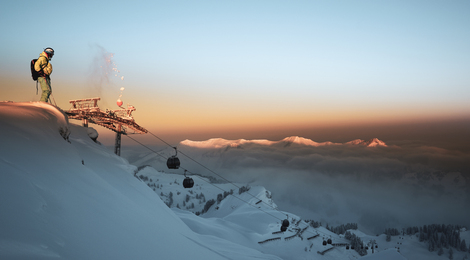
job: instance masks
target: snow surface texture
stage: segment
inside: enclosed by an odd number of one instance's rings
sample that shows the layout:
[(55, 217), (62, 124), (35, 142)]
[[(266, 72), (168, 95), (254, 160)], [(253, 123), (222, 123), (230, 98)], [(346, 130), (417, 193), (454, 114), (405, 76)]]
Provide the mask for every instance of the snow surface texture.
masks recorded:
[[(0, 204), (2, 208), (0, 219), (0, 259), (47, 259), (51, 258), (76, 259), (279, 259), (273, 256), (220, 239), (213, 245), (210, 238), (196, 234), (177, 216), (163, 202), (147, 185), (133, 176), (136, 167), (130, 165), (124, 160), (91, 140), (86, 129), (68, 123), (67, 117), (54, 107), (44, 103), (0, 103), (0, 142), (2, 146), (0, 153)], [(65, 127), (72, 131), (68, 143), (60, 134), (58, 130)]]
[[(58, 109), (45, 103), (12, 103), (0, 102), (0, 203), (2, 210), (0, 214), (0, 259), (357, 259), (361, 257), (354, 251), (341, 247), (322, 246), (322, 240), (329, 238), (335, 243), (347, 243), (343, 236), (334, 234), (323, 227), (313, 228), (298, 216), (278, 209), (272, 198), (271, 193), (261, 186), (254, 186), (247, 192), (240, 193), (228, 183), (213, 183), (202, 176), (192, 176), (197, 184), (191, 189), (184, 189), (181, 185), (184, 176), (162, 172), (146, 166), (140, 170), (90, 138), (96, 137), (96, 133), (80, 126), (69, 124), (66, 116)], [(379, 246), (373, 254), (370, 248), (365, 259), (446, 259), (447, 252), (441, 256), (427, 251), (427, 245), (413, 236), (403, 238), (393, 237), (391, 241), (386, 241), (385, 235), (375, 236), (357, 230), (353, 232), (365, 242), (375, 240)], [(219, 193), (230, 190), (234, 192), (218, 201), (199, 217), (192, 212), (203, 210), (203, 200), (216, 199)], [(272, 234), (280, 229), (281, 221), (287, 216), (291, 223), (287, 232)], [(454, 251), (454, 259), (460, 259), (465, 255), (461, 252)], [(165, 203), (169, 204), (170, 191), (173, 201), (171, 210)], [(463, 231), (461, 237), (470, 238), (468, 231)], [(135, 175), (146, 177), (144, 182)], [(324, 255), (318, 254), (331, 247)], [(397, 250), (398, 242), (401, 249)], [(204, 199), (199, 196), (205, 194)]]

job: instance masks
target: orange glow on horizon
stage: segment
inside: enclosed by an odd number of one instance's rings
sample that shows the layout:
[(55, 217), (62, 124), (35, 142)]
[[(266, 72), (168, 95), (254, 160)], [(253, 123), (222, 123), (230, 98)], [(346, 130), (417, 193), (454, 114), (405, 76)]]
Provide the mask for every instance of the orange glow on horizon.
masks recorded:
[[(122, 98), (124, 105), (130, 104), (135, 106), (136, 110), (133, 115), (137, 123), (147, 129), (156, 131), (169, 135), (176, 135), (183, 136), (192, 134), (213, 133), (217, 135), (240, 132), (244, 133), (255, 132), (267, 134), (281, 130), (291, 130), (292, 134), (287, 135), (295, 135), (296, 129), (312, 129), (338, 127), (342, 128), (350, 126), (370, 126), (415, 123), (457, 119), (470, 119), (469, 107), (458, 107), (452, 104), (440, 104), (436, 106), (415, 104), (409, 105), (394, 103), (381, 104), (377, 103), (352, 103), (341, 105), (337, 103), (316, 102), (312, 104), (293, 101), (273, 103), (264, 100), (247, 102), (200, 97), (189, 95), (173, 99), (153, 93), (141, 93), (134, 88), (128, 86)], [(8, 100), (16, 102), (39, 101), (40, 93), (36, 96), (35, 82), (23, 75), (20, 80), (8, 76), (3, 82), (0, 100)], [(70, 108), (69, 99), (88, 98), (95, 95), (88, 94), (88, 89), (79, 83), (69, 84), (60, 79), (54, 80), (53, 94), (58, 106), (65, 110)], [(119, 109), (116, 105), (116, 97), (120, 92), (117, 86), (114, 92), (104, 88), (99, 105), (102, 110), (111, 109)], [(72, 122), (79, 125), (81, 122)]]

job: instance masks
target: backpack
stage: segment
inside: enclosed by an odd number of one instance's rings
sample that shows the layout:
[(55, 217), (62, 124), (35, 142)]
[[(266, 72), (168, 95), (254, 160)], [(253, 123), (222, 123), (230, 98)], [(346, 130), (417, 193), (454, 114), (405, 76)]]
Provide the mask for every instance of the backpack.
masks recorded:
[(40, 76), (40, 71), (41, 73), (46, 65), (47, 67), (48, 62), (49, 62), (47, 58), (46, 59), (47, 62), (45, 66), (43, 66), (39, 72), (35, 70), (34, 66), (35, 64), (38, 59), (35, 59), (31, 60), (30, 67), (31, 67), (31, 71), (32, 79), (35, 81), (37, 81), (39, 76)]
[(41, 73), (45, 67), (48, 65), (48, 60), (46, 57), (46, 62), (47, 62), (45, 66), (43, 66), (39, 72), (35, 70), (34, 66), (36, 62), (39, 59), (35, 59), (31, 60), (30, 66), (31, 68), (31, 75), (33, 80), (36, 81), (36, 87), (37, 93), (35, 94), (38, 94), (38, 79), (41, 75), (40, 71)]

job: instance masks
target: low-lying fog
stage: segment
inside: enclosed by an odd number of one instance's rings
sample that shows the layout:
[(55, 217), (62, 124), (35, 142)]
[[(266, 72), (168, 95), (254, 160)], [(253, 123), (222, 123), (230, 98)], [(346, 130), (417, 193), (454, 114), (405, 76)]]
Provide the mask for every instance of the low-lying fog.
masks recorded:
[[(403, 227), (426, 224), (458, 224), (470, 226), (470, 154), (432, 147), (409, 145), (368, 147), (360, 144), (323, 144), (315, 146), (288, 142), (276, 142), (269, 144), (245, 142), (241, 144), (219, 148), (201, 148), (182, 144), (178, 145), (178, 155), (181, 161), (181, 167), (191, 172), (221, 179), (217, 174), (233, 182), (264, 186), (273, 193), (273, 198), (281, 210), (294, 213), (305, 219), (312, 219), (333, 225), (351, 222), (359, 223), (361, 229), (373, 233), (380, 233), (387, 227)], [(122, 149), (122, 156), (128, 159), (130, 163), (137, 166), (150, 165), (156, 169), (183, 174), (183, 169), (169, 171), (166, 167), (166, 158), (176, 152), (170, 147), (152, 147), (151, 149), (159, 152), (160, 156), (141, 146), (132, 146)], [(198, 164), (198, 162), (213, 171), (212, 172)]]

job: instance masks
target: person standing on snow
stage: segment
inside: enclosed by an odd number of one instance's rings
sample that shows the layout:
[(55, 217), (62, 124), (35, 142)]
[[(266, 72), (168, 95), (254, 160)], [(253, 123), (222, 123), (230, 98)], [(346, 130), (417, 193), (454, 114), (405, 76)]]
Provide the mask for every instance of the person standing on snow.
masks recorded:
[(51, 84), (50, 74), (52, 73), (52, 66), (50, 62), (49, 62), (52, 58), (54, 54), (54, 50), (52, 48), (48, 47), (40, 54), (37, 60), (34, 65), (34, 69), (39, 73), (38, 81), (41, 85), (42, 93), (40, 101), (48, 102), (50, 94), (52, 93)]

